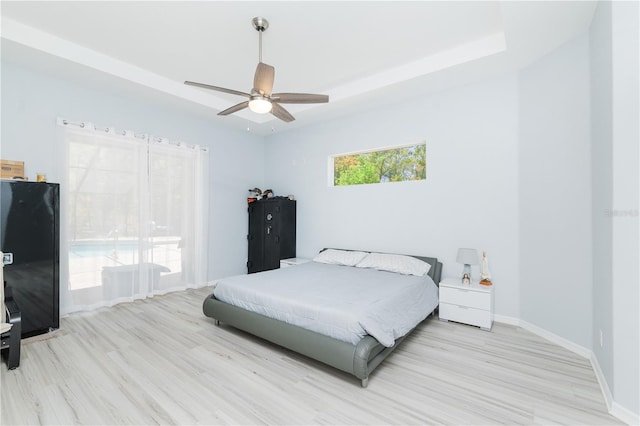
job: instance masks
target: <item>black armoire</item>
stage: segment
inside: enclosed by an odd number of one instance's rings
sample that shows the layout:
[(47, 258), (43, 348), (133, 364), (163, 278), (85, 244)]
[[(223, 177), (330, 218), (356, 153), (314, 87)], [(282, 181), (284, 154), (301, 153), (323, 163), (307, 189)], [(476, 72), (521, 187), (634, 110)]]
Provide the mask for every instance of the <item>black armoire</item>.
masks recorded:
[(280, 268), (280, 259), (296, 258), (296, 201), (285, 198), (271, 198), (257, 201), (250, 203), (248, 208), (249, 218), (248, 249), (248, 260), (247, 265), (248, 273), (252, 273)]
[(12, 290), (14, 299), (21, 312), (22, 336), (27, 337), (44, 333), (59, 328), (59, 185), (49, 183), (2, 180), (0, 184), (0, 206), (1, 226), (0, 231), (1, 249), (5, 256), (4, 279)]

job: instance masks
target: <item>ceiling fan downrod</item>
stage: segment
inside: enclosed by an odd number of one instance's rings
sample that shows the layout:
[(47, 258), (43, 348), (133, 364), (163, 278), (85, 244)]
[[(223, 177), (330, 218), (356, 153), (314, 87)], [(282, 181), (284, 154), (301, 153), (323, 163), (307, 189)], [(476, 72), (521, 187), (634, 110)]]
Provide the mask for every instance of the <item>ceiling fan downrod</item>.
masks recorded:
[(259, 62), (262, 62), (262, 33), (268, 29), (269, 25), (268, 21), (264, 18), (260, 17), (255, 17), (252, 21), (253, 26), (259, 33)]

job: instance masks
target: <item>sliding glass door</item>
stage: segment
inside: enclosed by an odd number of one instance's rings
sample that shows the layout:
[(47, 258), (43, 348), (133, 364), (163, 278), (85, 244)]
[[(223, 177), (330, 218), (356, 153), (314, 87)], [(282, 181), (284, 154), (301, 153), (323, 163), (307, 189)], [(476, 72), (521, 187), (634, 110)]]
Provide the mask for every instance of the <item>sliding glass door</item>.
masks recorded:
[(65, 311), (82, 310), (150, 296), (184, 288), (201, 286), (206, 284), (207, 233), (206, 209), (208, 204), (206, 192), (208, 155), (206, 151), (198, 147), (172, 143), (162, 139), (109, 129), (97, 129), (89, 124), (81, 126), (70, 123), (64, 125), (64, 139), (67, 158), (68, 182), (62, 187), (66, 194), (66, 244), (68, 252), (68, 279)]

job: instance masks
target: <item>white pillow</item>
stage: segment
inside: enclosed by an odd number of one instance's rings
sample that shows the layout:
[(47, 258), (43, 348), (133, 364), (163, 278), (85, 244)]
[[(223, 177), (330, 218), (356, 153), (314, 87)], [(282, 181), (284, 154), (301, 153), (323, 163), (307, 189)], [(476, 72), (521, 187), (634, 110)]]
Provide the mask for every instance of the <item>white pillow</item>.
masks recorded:
[(424, 276), (430, 269), (431, 265), (421, 260), (414, 257), (402, 255), (374, 253), (369, 253), (363, 260), (356, 265), (356, 267), (365, 268), (369, 268), (398, 273), (406, 275)]
[(321, 252), (313, 258), (313, 261), (321, 263), (342, 265), (349, 266), (354, 266), (360, 262), (367, 254), (366, 252), (358, 251), (352, 251), (332, 249), (328, 249)]

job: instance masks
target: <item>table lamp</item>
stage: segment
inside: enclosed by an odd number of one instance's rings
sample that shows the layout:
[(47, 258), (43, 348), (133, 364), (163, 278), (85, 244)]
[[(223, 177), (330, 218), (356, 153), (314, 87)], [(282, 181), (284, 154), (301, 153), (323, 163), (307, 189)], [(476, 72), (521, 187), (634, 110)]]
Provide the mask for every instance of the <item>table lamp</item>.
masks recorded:
[(462, 278), (464, 278), (466, 274), (469, 280), (471, 282), (471, 265), (476, 265), (479, 263), (478, 259), (478, 253), (476, 249), (466, 248), (459, 248), (457, 255), (456, 262), (464, 265), (463, 269)]

